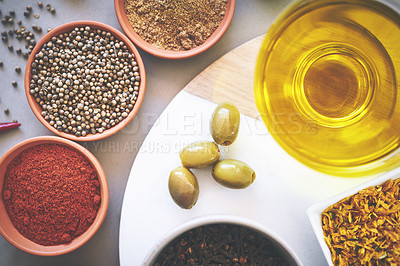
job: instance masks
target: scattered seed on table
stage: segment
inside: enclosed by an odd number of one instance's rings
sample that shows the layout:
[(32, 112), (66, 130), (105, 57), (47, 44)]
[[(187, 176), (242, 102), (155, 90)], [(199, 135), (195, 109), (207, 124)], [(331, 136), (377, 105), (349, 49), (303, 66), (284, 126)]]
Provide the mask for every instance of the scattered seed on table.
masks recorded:
[(16, 48), (16, 53), (19, 55), (23, 54), (22, 53), (22, 51), (19, 47), (17, 50)]
[(17, 81), (12, 81), (12, 85), (13, 87), (17, 87)]
[(10, 14), (10, 16), (15, 17), (15, 10), (14, 12), (13, 10), (9, 12)]
[(29, 56), (29, 54), (25, 52), (25, 53), (22, 54), (25, 59), (27, 59)]
[(8, 40), (9, 39), (5, 36), (3, 36), (2, 39), (3, 42), (7, 42)]
[(47, 32), (49, 32), (53, 29), (49, 28), (48, 27)]
[(38, 13), (36, 13), (32, 16), (34, 16), (34, 18), (38, 19), (40, 16)]
[(0, 61), (0, 67), (3, 67), (3, 63), (4, 62)]
[(8, 46), (9, 51), (13, 51), (13, 46), (11, 45)]
[(42, 2), (38, 2), (37, 4), (41, 9), (43, 7), (43, 3)]
[(2, 37), (3, 36), (7, 36), (7, 32), (6, 31), (2, 31), (4, 32), (1, 32)]
[(15, 123), (18, 123), (18, 120), (15, 119), (11, 122)]
[(50, 11), (51, 14), (55, 14), (56, 11), (55, 8), (51, 8)]
[(26, 17), (28, 17), (30, 14), (31, 13), (26, 11), (22, 14)]
[(28, 5), (26, 8), (27, 11), (32, 11), (32, 6)]
[(21, 68), (17, 66), (15, 69), (15, 72), (20, 73), (21, 72)]
[(17, 23), (18, 25), (22, 25), (22, 21), (20, 20), (18, 20)]
[(7, 108), (8, 109), (4, 109), (4, 112), (7, 116), (9, 113), (9, 109)]
[(49, 12), (51, 8), (51, 6), (52, 5), (48, 4), (47, 3), (46, 8)]

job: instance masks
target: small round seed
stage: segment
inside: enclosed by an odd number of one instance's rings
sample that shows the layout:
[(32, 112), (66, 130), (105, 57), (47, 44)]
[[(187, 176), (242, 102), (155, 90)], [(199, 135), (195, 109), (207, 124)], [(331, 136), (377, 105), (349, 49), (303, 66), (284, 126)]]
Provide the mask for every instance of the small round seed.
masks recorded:
[[(139, 70), (134, 55), (130, 53), (125, 44), (119, 41), (108, 32), (87, 27), (73, 29), (69, 32), (60, 34), (48, 41), (34, 57), (32, 64), (32, 76), (30, 86), (30, 93), (42, 107), (42, 116), (53, 126), (58, 130), (78, 136), (85, 136), (89, 134), (99, 134), (123, 121), (134, 107), (139, 92), (140, 78)], [(115, 53), (114, 49), (119, 49)]]

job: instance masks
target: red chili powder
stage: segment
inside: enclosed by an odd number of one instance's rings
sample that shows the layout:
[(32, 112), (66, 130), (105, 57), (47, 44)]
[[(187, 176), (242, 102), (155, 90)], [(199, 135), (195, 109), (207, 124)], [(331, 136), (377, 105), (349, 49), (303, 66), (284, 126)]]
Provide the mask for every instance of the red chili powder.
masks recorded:
[(97, 173), (89, 161), (78, 151), (64, 145), (52, 144), (42, 144), (27, 149), (20, 154), (8, 165), (3, 186), (3, 197), (6, 209), (13, 224), (21, 234), (32, 241), (44, 246), (50, 246), (68, 243), (85, 232), (93, 222), (96, 217), (101, 200), (100, 193), (100, 185)]

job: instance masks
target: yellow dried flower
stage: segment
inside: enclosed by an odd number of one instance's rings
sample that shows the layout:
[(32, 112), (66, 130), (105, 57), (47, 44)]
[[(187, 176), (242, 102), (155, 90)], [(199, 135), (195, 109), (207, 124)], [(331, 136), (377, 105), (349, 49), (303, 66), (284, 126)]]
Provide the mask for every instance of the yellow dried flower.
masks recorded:
[(334, 265), (400, 265), (400, 178), (395, 180), (389, 180), (381, 185), (371, 187), (364, 189), (353, 195), (344, 199), (329, 207), (322, 213), (321, 220), (326, 243), (331, 252), (331, 257)]

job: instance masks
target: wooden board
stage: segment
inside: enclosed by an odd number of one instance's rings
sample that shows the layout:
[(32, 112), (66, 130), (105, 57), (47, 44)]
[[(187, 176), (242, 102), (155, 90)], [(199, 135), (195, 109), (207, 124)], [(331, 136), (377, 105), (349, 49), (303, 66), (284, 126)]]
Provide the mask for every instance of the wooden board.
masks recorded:
[(203, 71), (188, 84), (183, 90), (218, 104), (222, 102), (229, 101), (235, 104), (238, 108), (240, 112), (251, 117), (256, 118), (259, 114), (256, 107), (254, 97), (254, 76), (257, 56), (261, 46), (264, 36), (260, 36), (251, 40), (235, 49), (223, 56)]

